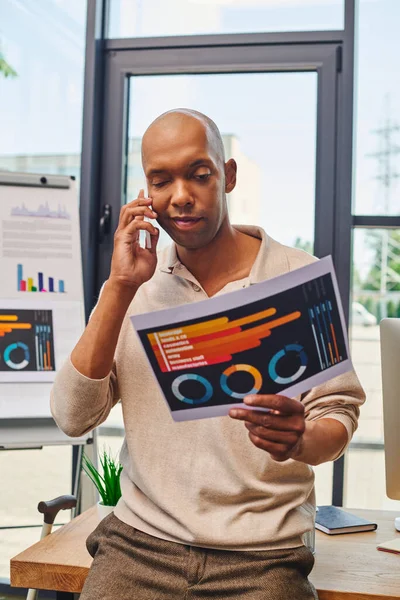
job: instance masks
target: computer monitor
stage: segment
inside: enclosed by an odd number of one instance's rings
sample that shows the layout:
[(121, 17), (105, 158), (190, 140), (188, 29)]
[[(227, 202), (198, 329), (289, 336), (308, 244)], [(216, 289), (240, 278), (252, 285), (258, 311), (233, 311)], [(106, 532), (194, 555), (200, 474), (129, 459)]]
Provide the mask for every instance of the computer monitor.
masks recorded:
[(384, 433), (385, 449), (386, 483), (386, 489), (388, 497), (400, 501), (400, 318), (385, 318), (380, 322), (381, 357), (383, 400)]

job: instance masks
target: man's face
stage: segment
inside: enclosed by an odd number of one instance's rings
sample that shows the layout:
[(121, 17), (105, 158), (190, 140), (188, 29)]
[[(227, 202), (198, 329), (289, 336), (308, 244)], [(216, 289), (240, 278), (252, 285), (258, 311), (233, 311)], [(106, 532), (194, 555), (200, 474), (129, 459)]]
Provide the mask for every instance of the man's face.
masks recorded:
[(207, 134), (207, 129), (201, 121), (193, 118), (172, 118), (156, 124), (145, 135), (142, 149), (143, 161), (148, 187), (148, 193), (154, 209), (158, 215), (158, 223), (178, 245), (192, 249), (204, 247), (214, 239), (227, 215), (225, 195), (225, 172), (224, 165), (212, 140)]

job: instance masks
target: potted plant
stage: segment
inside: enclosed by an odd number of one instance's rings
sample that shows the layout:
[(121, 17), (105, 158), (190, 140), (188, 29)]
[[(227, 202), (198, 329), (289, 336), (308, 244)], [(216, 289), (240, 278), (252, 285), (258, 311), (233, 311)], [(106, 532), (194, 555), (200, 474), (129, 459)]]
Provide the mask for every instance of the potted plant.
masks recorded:
[(95, 486), (99, 493), (100, 499), (97, 505), (99, 517), (103, 518), (112, 512), (118, 501), (121, 496), (120, 479), (122, 468), (118, 460), (111, 456), (111, 454), (104, 449), (99, 456), (99, 461), (101, 465), (101, 473), (96, 467), (90, 459), (84, 453), (83, 458), (83, 469)]

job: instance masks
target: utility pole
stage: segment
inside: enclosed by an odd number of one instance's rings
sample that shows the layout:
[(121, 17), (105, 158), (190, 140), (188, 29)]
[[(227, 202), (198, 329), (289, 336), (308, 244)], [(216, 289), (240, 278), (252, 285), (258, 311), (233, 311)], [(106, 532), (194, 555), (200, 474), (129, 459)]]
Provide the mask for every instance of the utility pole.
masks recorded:
[[(400, 126), (391, 120), (389, 101), (389, 95), (386, 96), (385, 119), (384, 126), (373, 131), (374, 134), (378, 135), (381, 141), (381, 147), (380, 151), (367, 155), (377, 159), (380, 166), (380, 173), (374, 178), (380, 181), (384, 189), (383, 200), (382, 213), (384, 215), (388, 215), (390, 210), (392, 186), (395, 180), (400, 177), (400, 174), (396, 172), (392, 160), (394, 156), (400, 154), (400, 146), (396, 145), (393, 141), (394, 134), (400, 130)], [(388, 269), (389, 243), (390, 233), (389, 229), (382, 229), (381, 241), (380, 274), (380, 296), (381, 318), (387, 317), (387, 307), (386, 298), (388, 279)]]

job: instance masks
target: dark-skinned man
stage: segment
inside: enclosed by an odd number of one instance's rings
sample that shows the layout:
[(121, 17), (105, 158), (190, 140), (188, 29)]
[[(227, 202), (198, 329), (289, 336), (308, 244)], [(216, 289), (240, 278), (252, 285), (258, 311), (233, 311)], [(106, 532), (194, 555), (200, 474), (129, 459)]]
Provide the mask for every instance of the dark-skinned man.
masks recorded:
[[(315, 558), (303, 542), (305, 533), (313, 527), (315, 506), (313, 465), (338, 458), (345, 450), (355, 430), (364, 394), (354, 373), (343, 374), (295, 399), (277, 395), (253, 395), (244, 399), (254, 410), (232, 409), (229, 416), (178, 423), (173, 422), (129, 320), (128, 316), (206, 299), (274, 277), (312, 262), (314, 258), (304, 252), (281, 245), (258, 227), (233, 226), (229, 220), (226, 195), (235, 188), (237, 169), (234, 159), (225, 160), (221, 136), (215, 124), (206, 116), (186, 108), (162, 114), (149, 126), (142, 140), (142, 160), (148, 188), (148, 198), (141, 189), (139, 197), (122, 208), (115, 236), (111, 270), (90, 321), (70, 357), (57, 376), (51, 396), (52, 413), (63, 432), (76, 437), (101, 424), (119, 399), (122, 404), (126, 437), (121, 451), (122, 473), (122, 497), (113, 514), (104, 519), (86, 541), (94, 560), (80, 599), (113, 600), (193, 600), (209, 598), (256, 600), (310, 600), (318, 597), (308, 578)], [(157, 253), (158, 230), (151, 220), (156, 220), (175, 242), (169, 248)], [(139, 243), (140, 231), (146, 231), (150, 241), (144, 249)], [(259, 407), (272, 409), (269, 413), (255, 410)]]

